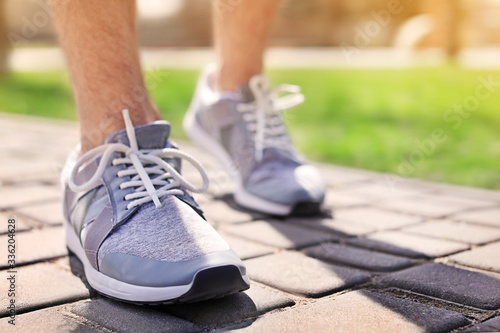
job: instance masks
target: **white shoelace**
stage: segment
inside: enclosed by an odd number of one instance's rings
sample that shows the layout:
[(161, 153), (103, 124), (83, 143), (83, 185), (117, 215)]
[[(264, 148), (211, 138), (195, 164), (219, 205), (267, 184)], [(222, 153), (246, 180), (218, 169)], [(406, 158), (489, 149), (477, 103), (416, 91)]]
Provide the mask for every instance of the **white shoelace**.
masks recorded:
[[(293, 85), (284, 84), (270, 90), (270, 81), (264, 75), (256, 75), (249, 81), (249, 86), (254, 96), (254, 101), (247, 103), (240, 103), (237, 108), (243, 114), (243, 118), (247, 124), (248, 130), (252, 133), (255, 144), (255, 157), (257, 161), (262, 160), (264, 148), (274, 147), (288, 150), (292, 149), (291, 143), (287, 134), (285, 126), (281, 117), (281, 112), (300, 104), (304, 101), (304, 97), (300, 92), (300, 87)], [(278, 97), (283, 93), (289, 93), (289, 95)]]
[[(125, 200), (131, 201), (127, 206), (127, 210), (153, 200), (156, 208), (161, 208), (160, 198), (166, 195), (181, 195), (185, 193), (184, 189), (199, 193), (204, 192), (208, 187), (209, 182), (207, 174), (200, 163), (192, 156), (177, 149), (170, 148), (143, 150), (139, 150), (134, 128), (129, 116), (128, 110), (123, 110), (123, 115), (126, 127), (126, 131), (131, 147), (121, 143), (106, 144), (95, 148), (83, 155), (75, 165), (72, 171), (69, 181), (69, 187), (73, 192), (87, 191), (96, 186), (100, 181), (106, 167), (115, 152), (123, 153), (126, 157), (113, 159), (112, 165), (124, 164), (129, 165), (128, 169), (117, 172), (117, 177), (133, 176), (129, 181), (125, 181), (120, 185), (120, 189), (135, 187), (135, 192), (125, 196)], [(166, 158), (181, 158), (191, 163), (200, 173), (203, 183), (201, 187), (196, 187), (183, 178), (171, 165), (162, 159)], [(83, 165), (102, 153), (102, 157), (95, 174), (85, 183), (77, 185), (75, 179), (78, 172)], [(159, 175), (152, 180), (149, 175)]]

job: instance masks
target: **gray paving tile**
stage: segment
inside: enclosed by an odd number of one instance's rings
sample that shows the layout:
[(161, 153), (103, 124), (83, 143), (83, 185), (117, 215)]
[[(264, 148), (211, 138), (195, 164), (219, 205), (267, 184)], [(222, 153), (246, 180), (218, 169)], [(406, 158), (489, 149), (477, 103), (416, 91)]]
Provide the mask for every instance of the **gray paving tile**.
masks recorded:
[(433, 220), (413, 226), (407, 227), (400, 231), (406, 232), (443, 239), (447, 239), (472, 244), (482, 244), (494, 241), (500, 239), (500, 229), (464, 223), (441, 220)]
[(287, 307), (294, 305), (295, 303), (291, 298), (280, 292), (270, 288), (253, 282), (250, 289), (246, 291), (221, 298), (192, 304), (163, 306), (162, 310), (202, 326), (214, 327), (225, 325), (260, 315), (275, 309)]
[(217, 223), (234, 223), (245, 222), (253, 220), (253, 216), (248, 213), (234, 209), (224, 202), (220, 200), (214, 200), (216, 201), (211, 201), (200, 204), (205, 216), (207, 220), (211, 220)]
[(483, 209), (470, 211), (457, 214), (452, 216), (452, 218), (457, 220), (481, 224), (488, 225), (496, 227), (500, 227), (500, 207), (495, 207), (497, 208)]
[(0, 190), (0, 209), (4, 209), (17, 206), (22, 206), (27, 205), (31, 203), (52, 200), (56, 200), (60, 198), (61, 194), (59, 190), (52, 186), (32, 185), (34, 186), (10, 187), (2, 187)]
[(201, 329), (192, 323), (176, 317), (163, 313), (152, 307), (140, 306), (123, 303), (102, 298), (98, 298), (66, 306), (66, 309), (77, 315), (87, 319), (111, 330), (117, 332), (199, 332)]
[(474, 332), (483, 332), (481, 333), (488, 332), (500, 332), (500, 316), (488, 320), (484, 322), (474, 326), (464, 331), (464, 333), (467, 332), (467, 333)]
[(13, 212), (5, 211), (0, 211), (0, 234), (4, 234), (8, 232), (8, 224), (9, 226), (8, 220), (13, 218), (16, 222), (15, 223), (15, 231), (18, 232), (25, 231), (29, 229), (29, 226), (25, 217), (19, 216)]
[[(58, 167), (58, 163), (54, 160), (50, 161), (44, 161), (32, 156), (28, 159), (17, 159), (11, 155), (6, 158), (11, 162), (9, 165), (0, 167), (0, 178), (3, 183), (10, 186), (14, 184), (19, 185), (50, 183), (57, 184), (60, 174), (56, 169)], [(36, 173), (33, 169), (33, 161), (37, 160)], [(32, 154), (25, 151), (24, 153)]]
[[(89, 292), (81, 280), (70, 272), (69, 268), (63, 269), (60, 263), (40, 263), (38, 264), (16, 268), (16, 293), (15, 297), (17, 310), (25, 311), (29, 309), (35, 309), (57, 305), (74, 301), (84, 299), (89, 297)], [(0, 311), (1, 316), (7, 314), (7, 309), (6, 304), (10, 300), (2, 296)], [(0, 290), (8, 290), (10, 283), (5, 277), (0, 280)], [(6, 276), (7, 272), (2, 270), (2, 276)]]
[(467, 198), (492, 201), (497, 201), (495, 202), (500, 203), (500, 191), (482, 188), (477, 188), (469, 187), (454, 185), (443, 183), (434, 183), (430, 182), (426, 185), (440, 191), (436, 193), (446, 196), (460, 197)]
[(481, 269), (492, 271), (500, 272), (500, 242), (495, 243), (473, 249), (469, 251), (464, 252), (451, 256), (450, 259), (452, 261), (466, 266), (475, 267)]
[(299, 248), (316, 244), (330, 240), (336, 240), (336, 237), (315, 231), (312, 231), (282, 222), (255, 221), (247, 223), (229, 226), (221, 229), (227, 233), (231, 234), (257, 242), (272, 246), (286, 249)]
[(329, 208), (334, 208), (356, 206), (364, 205), (368, 202), (366, 199), (343, 190), (329, 190), (326, 195), (325, 200), (325, 206)]
[(369, 275), (357, 270), (338, 266), (330, 264), (308, 257), (302, 253), (292, 252), (283, 252), (276, 254), (252, 259), (245, 261), (250, 278), (262, 283), (287, 292), (308, 297), (317, 297), (348, 288), (358, 284), (366, 282), (370, 279)]
[(220, 233), (223, 238), (229, 245), (234, 252), (242, 259), (246, 259), (260, 256), (273, 253), (276, 249), (272, 247), (264, 245), (250, 241), (237, 237), (232, 236), (225, 233)]
[(9, 317), (0, 319), (0, 331), (7, 332), (38, 332), (42, 333), (65, 332), (80, 332), (84, 333), (91, 332), (103, 332), (97, 328), (93, 328), (82, 323), (74, 320), (69, 316), (65, 315), (62, 306), (39, 310), (15, 316), (15, 326), (8, 324)]
[(468, 324), (468, 320), (463, 316), (457, 313), (373, 292), (363, 290), (351, 292), (335, 297), (320, 300), (312, 304), (276, 313), (272, 313), (259, 318), (253, 322), (248, 322), (241, 331), (248, 332), (331, 332), (362, 332), (366, 333), (377, 332), (405, 332), (409, 333), (434, 332), (446, 332)]
[(196, 202), (200, 205), (201, 205), (208, 202), (213, 200), (213, 198), (209, 195), (205, 193), (192, 193), (192, 195)]
[(28, 217), (39, 222), (51, 225), (60, 225), (64, 222), (62, 203), (63, 202), (57, 201), (45, 203), (25, 206), (13, 209), (17, 213)]
[(417, 195), (425, 192), (429, 192), (429, 190), (419, 187), (409, 185), (411, 184), (399, 183), (393, 183), (389, 181), (380, 181), (376, 182), (372, 182), (349, 187), (345, 192), (353, 195), (361, 197), (369, 201), (378, 201), (383, 199), (387, 199), (400, 198), (407, 197), (413, 195)]
[(357, 223), (348, 221), (339, 220), (338, 218), (306, 217), (295, 217), (293, 218), (288, 218), (284, 223), (296, 224), (300, 224), (310, 228), (333, 233), (339, 234), (346, 237), (365, 235), (376, 231), (375, 227)]
[(377, 230), (395, 229), (422, 221), (422, 218), (415, 216), (393, 212), (371, 207), (365, 207), (361, 208), (341, 209), (335, 211), (335, 217), (341, 221), (354, 222), (372, 227)]
[(427, 264), (395, 273), (389, 275), (380, 280), (381, 284), (400, 288), (458, 303), (482, 309), (493, 310), (500, 308), (500, 275), (490, 275), (462, 269), (441, 264)]
[(305, 249), (305, 253), (310, 256), (323, 260), (372, 271), (392, 271), (402, 269), (410, 266), (414, 263), (406, 258), (387, 254), (361, 249), (339, 244), (330, 244), (323, 244), (310, 248)]
[(399, 198), (385, 200), (376, 204), (384, 208), (411, 214), (433, 218), (439, 218), (443, 217), (473, 208), (488, 207), (494, 203), (486, 201), (461, 198), (445, 197), (435, 194), (423, 194), (421, 195), (410, 196)]
[(316, 168), (317, 167), (326, 183), (330, 186), (335, 186), (335, 185), (367, 181), (373, 179), (377, 174), (367, 172), (362, 170), (358, 170), (329, 165), (319, 164), (315, 164)]
[(463, 208), (470, 209), (487, 207), (491, 207), (491, 206), (499, 203), (493, 199), (465, 197), (460, 196), (448, 195), (441, 193), (432, 193), (430, 194), (423, 194), (419, 197), (429, 199), (435, 199), (442, 203), (446, 204), (459, 206)]
[[(16, 262), (18, 265), (43, 260), (51, 259), (64, 256), (68, 254), (66, 247), (64, 232), (62, 227), (50, 227), (52, 228), (37, 229), (25, 232), (19, 233), (15, 235), (16, 243)], [(6, 249), (7, 247), (8, 235), (0, 235), (0, 246)], [(6, 262), (0, 263), (0, 268), (6, 268)]]
[(348, 244), (375, 250), (413, 258), (433, 258), (447, 255), (461, 251), (466, 250), (470, 247), (466, 244), (448, 240), (431, 238), (417, 235), (406, 234), (401, 232), (391, 231), (387, 231), (370, 235), (364, 238), (350, 239), (346, 240)]

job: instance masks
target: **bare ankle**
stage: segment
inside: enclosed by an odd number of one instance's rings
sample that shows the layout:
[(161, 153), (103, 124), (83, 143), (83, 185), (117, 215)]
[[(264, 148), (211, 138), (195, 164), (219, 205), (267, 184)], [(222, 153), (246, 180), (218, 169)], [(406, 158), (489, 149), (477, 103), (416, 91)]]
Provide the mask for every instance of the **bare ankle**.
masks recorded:
[[(81, 154), (83, 154), (94, 148), (103, 144), (109, 135), (117, 131), (125, 128), (122, 113), (122, 109), (117, 109), (112, 112), (92, 113), (93, 118), (88, 116), (89, 112), (79, 113), (82, 115), (80, 123), (80, 130), (81, 136), (80, 140), (81, 144)], [(131, 119), (134, 126), (140, 126), (148, 124), (161, 119), (160, 114), (156, 106), (152, 104), (138, 108), (129, 109)]]

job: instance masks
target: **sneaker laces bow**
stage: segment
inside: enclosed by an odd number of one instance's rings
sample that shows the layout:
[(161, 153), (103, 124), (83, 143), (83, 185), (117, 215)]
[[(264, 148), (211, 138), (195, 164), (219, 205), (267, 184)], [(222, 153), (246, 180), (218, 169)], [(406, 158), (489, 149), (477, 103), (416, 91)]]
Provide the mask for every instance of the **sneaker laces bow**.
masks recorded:
[[(300, 93), (300, 86), (285, 84), (280, 85), (273, 89), (270, 89), (270, 83), (269, 79), (262, 75), (256, 75), (250, 79), (249, 86), (255, 100), (248, 103), (242, 103), (238, 104), (237, 109), (244, 114), (244, 120), (247, 122), (249, 131), (253, 133), (255, 144), (255, 157), (257, 161), (262, 160), (264, 148), (275, 147), (290, 150), (292, 146), (289, 139), (281, 116), (281, 112), (303, 103), (304, 99), (304, 95)], [(281, 97), (278, 96), (284, 93), (289, 94)]]
[[(120, 143), (106, 144), (95, 148), (86, 153), (76, 162), (69, 179), (69, 187), (73, 192), (87, 191), (98, 185), (104, 172), (115, 152), (121, 153), (125, 156), (121, 158), (115, 158), (111, 161), (111, 165), (126, 164), (128, 168), (117, 173), (118, 177), (132, 176), (131, 180), (120, 183), (120, 189), (135, 187), (135, 192), (125, 196), (125, 200), (132, 200), (127, 206), (127, 210), (153, 200), (157, 209), (162, 206), (159, 198), (168, 195), (184, 195), (186, 190), (198, 193), (204, 192), (208, 187), (209, 182), (207, 174), (200, 163), (192, 156), (177, 149), (172, 148), (152, 149), (139, 149), (134, 128), (127, 110), (122, 110), (130, 146)], [(195, 186), (182, 177), (173, 166), (166, 162), (164, 158), (181, 158), (192, 164), (200, 173), (203, 183), (199, 188)], [(80, 184), (75, 183), (76, 176), (83, 165), (102, 153), (98, 167), (94, 174), (87, 182)], [(152, 180), (149, 175), (158, 175)]]

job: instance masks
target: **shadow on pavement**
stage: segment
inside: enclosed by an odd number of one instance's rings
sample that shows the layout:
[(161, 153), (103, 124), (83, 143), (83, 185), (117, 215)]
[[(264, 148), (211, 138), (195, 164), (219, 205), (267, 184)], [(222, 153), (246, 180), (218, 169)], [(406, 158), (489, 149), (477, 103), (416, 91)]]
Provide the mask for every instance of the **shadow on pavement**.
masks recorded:
[[(331, 211), (308, 218), (294, 216), (285, 218), (269, 217), (240, 208), (235, 203), (231, 195), (224, 195), (216, 199), (224, 202), (230, 209), (250, 214), (255, 221), (237, 223), (237, 226), (264, 223), (292, 243), (288, 248), (278, 249), (273, 253), (245, 260), (251, 280), (257, 281), (250, 290), (218, 299), (189, 304), (151, 306), (141, 307), (130, 304), (131, 308), (146, 309), (178, 317), (206, 328), (233, 329), (247, 329), (251, 331), (275, 331), (279, 321), (288, 322), (287, 327), (295, 327), (299, 332), (321, 328), (332, 330), (347, 330), (357, 327), (388, 330), (398, 327), (403, 329), (430, 332), (448, 331), (470, 324), (471, 317), (467, 318), (460, 313), (460, 303), (477, 308), (482, 315), (500, 307), (494, 300), (490, 305), (480, 302), (488, 296), (484, 289), (497, 285), (500, 291), (500, 279), (482, 273), (465, 271), (459, 268), (433, 263), (433, 258), (424, 253), (376, 240), (369, 240), (362, 243), (352, 242), (357, 239), (364, 239), (363, 235), (353, 234), (336, 228), (334, 223), (325, 227), (325, 219), (337, 223)], [(262, 289), (269, 289), (266, 285), (286, 293), (284, 301), (267, 304)], [(81, 264), (75, 256), (70, 256), (71, 269), (74, 274), (80, 277), (89, 289)], [(258, 317), (275, 309), (294, 306), (301, 297), (314, 301), (310, 304)], [(305, 245), (301, 243), (301, 234), (297, 230), (305, 235), (318, 234), (318, 240)], [(439, 280), (451, 274), (459, 277), (448, 282)], [(471, 285), (465, 275), (474, 274), (473, 278), (477, 285)], [(470, 295), (482, 289), (483, 293), (476, 298)], [(321, 298), (342, 291), (349, 291), (332, 297)], [(424, 281), (416, 284), (411, 280), (419, 277)], [(237, 236), (259, 243), (259, 239)], [(492, 295), (499, 294), (496, 289)], [(354, 326), (345, 325), (356, 322)], [(419, 295), (421, 299), (411, 297)]]

